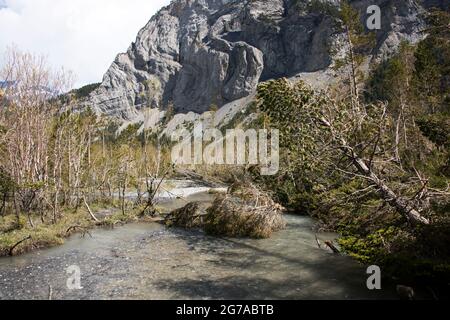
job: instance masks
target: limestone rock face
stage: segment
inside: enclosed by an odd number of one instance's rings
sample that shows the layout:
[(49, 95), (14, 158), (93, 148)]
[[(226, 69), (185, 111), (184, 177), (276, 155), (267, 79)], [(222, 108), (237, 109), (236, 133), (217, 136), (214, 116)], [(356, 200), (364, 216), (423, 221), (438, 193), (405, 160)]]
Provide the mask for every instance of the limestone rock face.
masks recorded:
[[(337, 0), (176, 0), (159, 11), (138, 34), (136, 41), (131, 45), (126, 53), (119, 54), (105, 75), (101, 86), (93, 92), (85, 103), (98, 112), (126, 121), (141, 119), (144, 109), (157, 108), (163, 111), (172, 104), (176, 113), (205, 113), (214, 105), (220, 107), (253, 94), (259, 81), (282, 77), (293, 77), (299, 74), (327, 70), (333, 62), (331, 47), (339, 34), (336, 24), (337, 18), (333, 13)], [(414, 0), (358, 0), (350, 2), (364, 14), (369, 5), (378, 4), (382, 9), (383, 28), (378, 33), (378, 53), (388, 53), (404, 39), (414, 40), (420, 36), (418, 32), (423, 24), (419, 16), (422, 9)]]

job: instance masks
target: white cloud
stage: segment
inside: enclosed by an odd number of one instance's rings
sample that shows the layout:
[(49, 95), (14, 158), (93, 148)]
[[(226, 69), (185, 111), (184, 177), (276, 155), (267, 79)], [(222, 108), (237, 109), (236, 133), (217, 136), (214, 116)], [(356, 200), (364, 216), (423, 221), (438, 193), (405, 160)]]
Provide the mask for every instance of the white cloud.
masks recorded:
[(0, 0), (0, 52), (4, 51), (6, 47), (13, 44), (17, 45), (20, 49), (46, 55), (53, 66), (58, 67), (63, 66), (67, 69), (74, 71), (77, 76), (77, 86), (101, 81), (103, 75), (115, 57), (120, 52), (124, 52), (135, 38), (138, 32), (148, 21), (154, 13), (163, 6), (168, 4), (171, 0)]

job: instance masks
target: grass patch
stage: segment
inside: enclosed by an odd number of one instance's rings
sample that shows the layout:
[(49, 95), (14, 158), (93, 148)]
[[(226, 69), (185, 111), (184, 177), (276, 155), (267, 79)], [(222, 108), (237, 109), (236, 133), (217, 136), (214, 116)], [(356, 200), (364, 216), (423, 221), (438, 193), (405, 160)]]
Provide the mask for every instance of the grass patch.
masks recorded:
[(19, 255), (36, 250), (55, 246), (62, 245), (68, 237), (76, 233), (80, 233), (84, 236), (92, 229), (96, 227), (109, 227), (113, 228), (117, 225), (121, 225), (139, 220), (138, 215), (141, 211), (139, 208), (128, 210), (125, 215), (117, 209), (113, 207), (97, 204), (92, 206), (92, 210), (96, 212), (106, 210), (110, 212), (106, 217), (99, 222), (93, 221), (86, 209), (81, 208), (76, 211), (72, 210), (66, 210), (56, 224), (52, 224), (42, 223), (36, 216), (32, 218), (36, 227), (32, 228), (23, 216), (18, 223), (16, 218), (11, 215), (0, 218), (0, 256)]

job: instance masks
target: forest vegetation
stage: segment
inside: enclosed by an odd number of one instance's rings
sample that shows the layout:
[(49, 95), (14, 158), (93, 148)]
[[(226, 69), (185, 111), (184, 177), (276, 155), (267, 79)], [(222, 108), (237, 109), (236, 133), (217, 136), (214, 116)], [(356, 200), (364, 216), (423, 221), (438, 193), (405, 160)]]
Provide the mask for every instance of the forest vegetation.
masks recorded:
[[(150, 143), (151, 138), (147, 132), (138, 133), (139, 126), (130, 126), (119, 133), (119, 125), (88, 110), (76, 113), (73, 109), (80, 94), (84, 95), (96, 85), (70, 92), (68, 96), (58, 97), (58, 92), (64, 92), (71, 84), (71, 75), (67, 72), (51, 70), (43, 57), (22, 52), (12, 47), (7, 54), (1, 75), (8, 79), (14, 79), (17, 84), (3, 90), (1, 99), (0, 122), (0, 193), (0, 255), (16, 254), (38, 248), (62, 243), (64, 238), (75, 232), (87, 232), (89, 228), (101, 222), (92, 211), (114, 209), (101, 224), (112, 225), (146, 215), (149, 208), (143, 193), (153, 192), (154, 183), (148, 183), (171, 168), (163, 155), (169, 153), (156, 151), (156, 143)], [(138, 199), (130, 204), (125, 195), (129, 188), (137, 189)], [(62, 108), (61, 101), (69, 103)]]
[[(450, 278), (450, 181), (449, 177), (450, 153), (450, 72), (450, 16), (448, 12), (431, 11), (428, 17), (430, 35), (415, 46), (404, 42), (395, 55), (374, 65), (368, 77), (358, 72), (361, 61), (356, 53), (345, 58), (340, 65), (348, 74), (346, 82), (341, 83), (340, 87), (322, 91), (315, 91), (301, 81), (293, 84), (284, 79), (270, 81), (259, 86), (258, 93), (258, 105), (263, 115), (259, 120), (281, 130), (282, 170), (276, 179), (256, 177), (262, 187), (274, 191), (276, 200), (293, 211), (306, 213), (320, 219), (323, 230), (337, 230), (341, 234), (340, 245), (345, 252), (363, 263), (380, 265), (390, 276), (414, 283), (421, 283), (444, 289)], [(363, 52), (357, 45), (366, 42), (369, 36), (359, 34), (358, 28), (351, 24), (347, 27), (350, 52)], [(343, 18), (344, 23), (359, 20)]]
[[(344, 7), (341, 13), (349, 54), (336, 62), (336, 69), (346, 76), (344, 81), (323, 91), (314, 90), (305, 83), (278, 79), (259, 84), (256, 99), (244, 116), (253, 111), (258, 116), (250, 125), (278, 128), (281, 133), (281, 171), (274, 177), (260, 176), (254, 167), (196, 168), (197, 173), (211, 180), (229, 183), (248, 181), (261, 189), (271, 207), (277, 203), (293, 213), (310, 215), (320, 220), (320, 229), (340, 232), (340, 249), (362, 263), (382, 265), (390, 276), (431, 286), (437, 290), (450, 281), (450, 13), (432, 10), (428, 16), (428, 36), (417, 44), (402, 43), (398, 52), (382, 61), (373, 62), (369, 75), (359, 71), (370, 50), (374, 38), (362, 29), (351, 7)], [(90, 110), (76, 111), (76, 103), (99, 86), (94, 84), (63, 95), (72, 85), (71, 74), (52, 70), (43, 58), (11, 48), (0, 71), (0, 78), (16, 83), (0, 91), (0, 255), (11, 255), (62, 243), (73, 231), (88, 234), (90, 228), (100, 225), (113, 226), (119, 223), (152, 217), (158, 209), (152, 201), (160, 181), (175, 173), (169, 158), (171, 145), (156, 132), (141, 128), (141, 123), (121, 129), (119, 124)], [(209, 210), (218, 214), (204, 222), (212, 234), (219, 233), (225, 207), (234, 205), (227, 194)], [(260, 225), (256, 231), (236, 217), (237, 224), (226, 234), (266, 236), (273, 232)], [(275, 230), (284, 225), (277, 215), (264, 215), (274, 220)], [(138, 195), (136, 200), (128, 200), (127, 194), (131, 189)], [(165, 118), (174, 116), (169, 111)]]

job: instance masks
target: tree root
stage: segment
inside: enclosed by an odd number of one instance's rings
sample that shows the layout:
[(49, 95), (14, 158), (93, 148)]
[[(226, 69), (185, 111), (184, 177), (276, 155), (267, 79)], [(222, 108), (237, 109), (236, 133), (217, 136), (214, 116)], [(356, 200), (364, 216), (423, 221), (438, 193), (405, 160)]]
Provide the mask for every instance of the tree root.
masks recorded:
[(9, 256), (13, 256), (14, 252), (14, 251), (19, 245), (28, 240), (32, 239), (32, 237), (30, 234), (29, 236), (25, 238), (18, 242), (10, 248), (9, 252)]
[(72, 230), (80, 229), (82, 233), (82, 234), (83, 239), (86, 235), (87, 233), (92, 239), (92, 235), (87, 228), (79, 225), (75, 225), (68, 228), (66, 232), (66, 236), (69, 235)]

